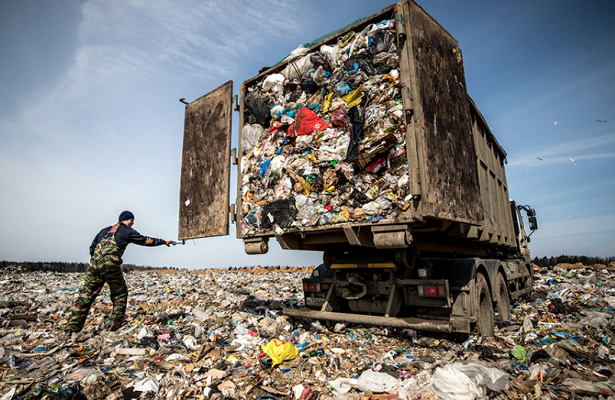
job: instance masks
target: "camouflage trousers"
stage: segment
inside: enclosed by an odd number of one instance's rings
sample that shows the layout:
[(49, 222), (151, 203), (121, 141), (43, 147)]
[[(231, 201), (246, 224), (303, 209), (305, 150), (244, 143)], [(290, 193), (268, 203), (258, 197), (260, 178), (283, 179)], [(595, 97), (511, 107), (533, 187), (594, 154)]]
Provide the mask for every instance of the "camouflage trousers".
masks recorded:
[(128, 295), (127, 287), (121, 269), (121, 258), (119, 264), (114, 256), (111, 259), (101, 260), (100, 264), (93, 258), (86, 273), (85, 280), (79, 294), (71, 313), (66, 329), (75, 332), (81, 331), (86, 321), (91, 306), (100, 292), (105, 282), (110, 286), (110, 295), (113, 305), (112, 318), (116, 321), (123, 319), (126, 311)]

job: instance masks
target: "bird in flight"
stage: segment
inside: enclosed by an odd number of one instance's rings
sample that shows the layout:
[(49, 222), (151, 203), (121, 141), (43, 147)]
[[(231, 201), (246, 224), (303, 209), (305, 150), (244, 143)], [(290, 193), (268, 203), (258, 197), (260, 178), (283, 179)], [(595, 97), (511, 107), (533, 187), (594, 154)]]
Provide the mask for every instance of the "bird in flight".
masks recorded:
[(543, 159), (539, 157), (536, 157), (538, 160), (543, 161)]
[(597, 119), (596, 122), (601, 122), (599, 123), (608, 122), (607, 120), (601, 120)]

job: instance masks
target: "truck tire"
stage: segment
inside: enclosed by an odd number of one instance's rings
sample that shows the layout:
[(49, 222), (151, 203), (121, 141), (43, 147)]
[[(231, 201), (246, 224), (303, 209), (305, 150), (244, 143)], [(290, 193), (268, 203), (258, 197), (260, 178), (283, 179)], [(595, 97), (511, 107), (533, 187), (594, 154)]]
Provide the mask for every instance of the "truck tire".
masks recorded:
[(494, 337), (494, 317), (490, 291), (487, 281), (482, 273), (477, 273), (475, 281), (475, 303), (477, 319), (475, 329), (477, 333), (483, 336), (490, 337)]
[(500, 272), (497, 276), (495, 289), (497, 298), (496, 309), (495, 323), (499, 325), (505, 322), (510, 320), (510, 299), (506, 282), (504, 275)]

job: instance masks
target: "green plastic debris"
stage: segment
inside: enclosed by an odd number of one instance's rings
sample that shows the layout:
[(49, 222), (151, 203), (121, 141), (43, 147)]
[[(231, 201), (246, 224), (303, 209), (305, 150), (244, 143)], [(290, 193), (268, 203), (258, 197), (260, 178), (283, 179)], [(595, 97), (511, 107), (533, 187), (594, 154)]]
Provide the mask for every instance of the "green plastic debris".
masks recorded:
[(527, 354), (527, 350), (522, 346), (521, 345), (517, 345), (515, 349), (511, 350), (511, 355), (519, 362), (524, 362), (526, 358)]

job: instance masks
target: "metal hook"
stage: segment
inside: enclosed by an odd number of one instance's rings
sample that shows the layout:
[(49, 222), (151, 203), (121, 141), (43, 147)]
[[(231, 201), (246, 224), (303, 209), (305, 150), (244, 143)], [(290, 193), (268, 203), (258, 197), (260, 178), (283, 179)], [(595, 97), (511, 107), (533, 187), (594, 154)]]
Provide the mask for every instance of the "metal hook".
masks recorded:
[(189, 103), (185, 101), (185, 98), (180, 98), (179, 101), (187, 105), (189, 105)]

